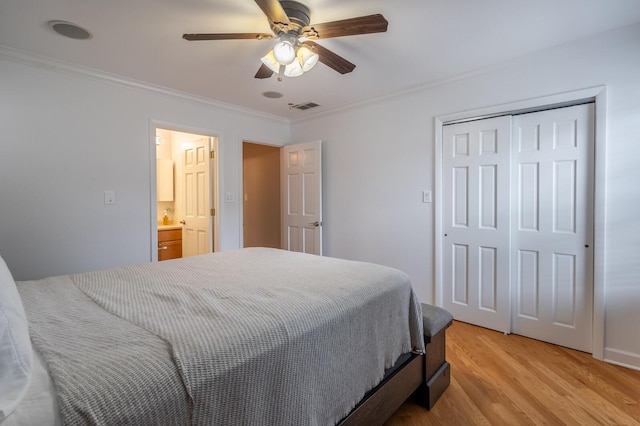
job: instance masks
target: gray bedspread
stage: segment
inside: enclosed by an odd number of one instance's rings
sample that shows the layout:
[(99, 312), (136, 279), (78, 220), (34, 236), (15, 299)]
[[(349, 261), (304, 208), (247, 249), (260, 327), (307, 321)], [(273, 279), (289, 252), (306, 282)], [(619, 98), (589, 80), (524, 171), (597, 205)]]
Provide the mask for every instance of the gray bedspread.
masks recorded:
[(406, 274), (383, 266), (263, 248), (252, 248), (150, 264), (137, 265), (17, 284), (29, 317), (32, 340), (49, 367), (58, 392), (63, 422), (73, 424), (319, 425), (334, 425), (350, 411), (358, 401), (383, 378), (384, 371), (404, 352), (424, 350), (420, 306)]

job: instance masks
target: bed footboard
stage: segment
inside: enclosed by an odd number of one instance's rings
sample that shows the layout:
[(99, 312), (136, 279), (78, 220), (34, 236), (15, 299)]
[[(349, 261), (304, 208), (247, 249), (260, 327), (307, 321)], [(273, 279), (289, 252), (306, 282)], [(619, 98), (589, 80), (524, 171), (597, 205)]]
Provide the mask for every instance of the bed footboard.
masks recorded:
[(444, 328), (441, 332), (430, 338), (430, 342), (426, 342), (427, 347), (425, 359), (424, 382), (417, 395), (418, 403), (426, 408), (431, 409), (450, 384), (450, 364), (446, 361), (445, 354), (445, 349), (446, 341), (445, 334), (446, 332)]
[(380, 426), (393, 415), (397, 410), (423, 383), (423, 377), (424, 355), (413, 354), (404, 364), (389, 375), (375, 388), (365, 396), (355, 409), (337, 425), (341, 426)]
[(453, 318), (449, 312), (441, 308), (432, 305), (422, 304), (425, 347), (424, 368), (424, 381), (420, 388), (416, 394), (417, 402), (426, 408), (431, 409), (450, 384), (450, 365), (446, 360), (446, 329), (452, 324)]
[(395, 412), (412, 394), (417, 403), (430, 410), (444, 392), (450, 383), (450, 365), (446, 360), (446, 330), (452, 323), (452, 315), (444, 309), (429, 305), (422, 304), (425, 347), (425, 355), (413, 354), (390, 374), (355, 407), (353, 411), (337, 425), (342, 426), (363, 425), (372, 426), (381, 425), (392, 416)]

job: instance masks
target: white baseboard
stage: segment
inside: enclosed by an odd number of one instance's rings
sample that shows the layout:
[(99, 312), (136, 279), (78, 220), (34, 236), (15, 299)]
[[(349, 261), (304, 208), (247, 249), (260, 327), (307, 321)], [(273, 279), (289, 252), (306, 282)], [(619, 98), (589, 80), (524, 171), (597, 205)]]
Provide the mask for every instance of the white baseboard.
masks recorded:
[(605, 348), (605, 354), (604, 361), (614, 364), (640, 371), (640, 354), (633, 353), (615, 349), (609, 348)]

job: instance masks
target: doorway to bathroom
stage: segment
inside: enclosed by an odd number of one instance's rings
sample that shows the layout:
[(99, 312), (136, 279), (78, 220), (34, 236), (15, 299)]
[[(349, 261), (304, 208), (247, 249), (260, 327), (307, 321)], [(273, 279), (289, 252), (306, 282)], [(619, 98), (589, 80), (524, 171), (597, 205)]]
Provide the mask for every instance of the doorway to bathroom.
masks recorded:
[(219, 242), (218, 193), (217, 138), (214, 136), (192, 133), (157, 127), (155, 136), (156, 152), (156, 220), (158, 232), (158, 247), (157, 260), (167, 260), (175, 258), (192, 256), (217, 251)]

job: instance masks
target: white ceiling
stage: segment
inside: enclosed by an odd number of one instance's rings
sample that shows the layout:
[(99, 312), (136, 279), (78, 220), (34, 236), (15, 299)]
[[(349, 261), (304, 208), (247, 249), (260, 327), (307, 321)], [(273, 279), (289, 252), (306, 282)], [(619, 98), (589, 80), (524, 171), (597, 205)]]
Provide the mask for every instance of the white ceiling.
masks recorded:
[[(351, 74), (341, 75), (320, 63), (304, 76), (277, 81), (275, 77), (263, 80), (254, 78), (262, 56), (271, 48), (273, 40), (186, 41), (181, 38), (182, 33), (270, 32), (269, 24), (258, 6), (251, 0), (0, 0), (0, 45), (111, 74), (168, 88), (288, 118), (302, 117), (306, 112), (289, 111), (288, 104), (315, 102), (322, 106), (310, 111), (324, 111), (346, 106), (473, 72), (542, 49), (624, 26), (640, 22), (640, 0), (302, 0), (311, 10), (311, 24), (380, 13), (389, 21), (388, 32), (323, 40), (317, 42), (357, 65)], [(69, 39), (52, 32), (45, 23), (51, 20), (69, 21), (84, 27), (94, 35), (87, 41)], [(277, 91), (284, 95), (279, 99), (268, 99), (261, 94), (267, 91)]]

